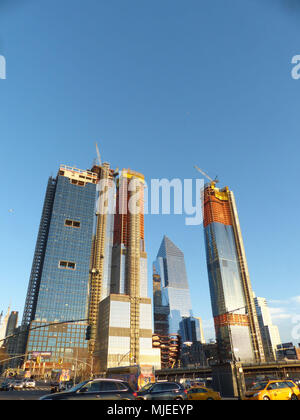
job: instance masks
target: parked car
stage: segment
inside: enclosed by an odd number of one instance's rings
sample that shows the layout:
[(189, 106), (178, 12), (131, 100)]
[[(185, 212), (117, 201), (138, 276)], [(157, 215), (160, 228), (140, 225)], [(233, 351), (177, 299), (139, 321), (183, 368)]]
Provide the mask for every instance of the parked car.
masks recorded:
[(0, 383), (0, 391), (12, 391), (13, 389), (13, 384), (12, 382), (8, 380), (5, 380)]
[(219, 393), (212, 390), (203, 386), (194, 386), (189, 389), (187, 394), (188, 396), (188, 400), (221, 400), (221, 397)]
[(59, 392), (65, 391), (69, 390), (74, 387), (74, 385), (73, 381), (63, 381), (65, 382), (60, 382), (59, 387)]
[(49, 392), (53, 393), (57, 393), (60, 392), (60, 383), (58, 382), (51, 382), (51, 391)]
[(137, 393), (137, 400), (187, 400), (187, 391), (181, 384), (174, 382), (158, 382), (154, 383), (148, 384), (141, 389)]
[(65, 381), (61, 382), (55, 381), (57, 382), (51, 382), (51, 393), (58, 393), (64, 391), (66, 391), (74, 387), (74, 383), (71, 381)]
[(31, 379), (27, 378), (29, 379), (25, 379), (24, 383), (24, 387), (27, 388), (34, 388), (36, 387), (36, 383), (35, 380)]
[(17, 380), (15, 381), (14, 381), (12, 385), (15, 390), (20, 390), (24, 388), (25, 386), (25, 381), (23, 380)]
[(131, 388), (128, 383), (120, 380), (106, 379), (95, 379), (93, 380), (85, 381), (66, 391), (45, 396), (39, 399), (41, 400), (135, 400), (136, 394)]
[(258, 382), (254, 384), (250, 390), (246, 392), (244, 400), (296, 400), (300, 399), (300, 391), (297, 385), (293, 381), (289, 380), (286, 381), (280, 380), (276, 381), (270, 381)]
[(298, 387), (300, 391), (300, 380), (298, 379), (292, 379), (292, 383), (293, 381)]

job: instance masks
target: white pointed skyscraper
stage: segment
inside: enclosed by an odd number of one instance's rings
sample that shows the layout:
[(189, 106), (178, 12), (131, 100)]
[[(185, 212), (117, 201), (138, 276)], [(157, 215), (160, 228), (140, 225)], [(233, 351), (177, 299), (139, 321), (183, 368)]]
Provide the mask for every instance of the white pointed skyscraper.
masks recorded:
[[(10, 305), (9, 307), (6, 316), (2, 319), (2, 323), (1, 320), (1, 315), (0, 318), (0, 340), (2, 340), (6, 338), (6, 334), (8, 319), (9, 321), (10, 311)], [(4, 342), (0, 342), (0, 348), (3, 343)]]
[[(162, 305), (169, 307), (168, 324), (168, 334), (177, 334), (180, 329), (180, 323), (183, 317), (188, 317), (192, 316), (192, 307), (190, 293), (187, 276), (184, 255), (182, 251), (166, 236), (164, 237), (158, 253), (156, 261), (154, 263), (154, 275), (160, 279), (161, 286)], [(156, 318), (155, 307), (154, 305), (154, 318)]]
[(256, 308), (259, 325), (263, 343), (265, 355), (267, 359), (272, 360), (276, 360), (277, 356), (276, 349), (277, 351), (277, 346), (281, 344), (281, 340), (279, 330), (277, 326), (273, 324), (269, 307), (266, 298), (260, 297), (256, 297), (254, 294), (254, 300)]

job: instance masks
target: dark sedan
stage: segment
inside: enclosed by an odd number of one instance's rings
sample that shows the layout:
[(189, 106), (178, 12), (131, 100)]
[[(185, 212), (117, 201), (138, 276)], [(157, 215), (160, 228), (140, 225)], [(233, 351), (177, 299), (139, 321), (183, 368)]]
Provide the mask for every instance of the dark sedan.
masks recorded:
[(159, 382), (157, 383), (148, 384), (139, 391), (137, 393), (137, 400), (187, 400), (187, 392), (183, 386), (175, 382)]
[(41, 400), (135, 400), (136, 393), (131, 389), (128, 383), (120, 380), (104, 379), (95, 379), (81, 383), (74, 387), (66, 391), (55, 394), (47, 395), (39, 399)]
[(0, 383), (0, 391), (12, 391), (14, 389), (13, 384), (12, 382), (8, 381), (2, 381), (4, 382)]

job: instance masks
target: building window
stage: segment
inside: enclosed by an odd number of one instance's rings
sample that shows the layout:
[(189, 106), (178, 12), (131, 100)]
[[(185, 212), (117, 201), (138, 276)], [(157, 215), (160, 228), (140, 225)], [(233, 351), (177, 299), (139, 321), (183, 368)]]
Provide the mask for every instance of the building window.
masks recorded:
[(48, 346), (55, 347), (56, 347), (56, 338), (49, 338), (48, 341)]
[(79, 221), (69, 220), (71, 219), (66, 219), (65, 222), (65, 226), (70, 227), (76, 228), (80, 228), (81, 223)]
[(84, 186), (87, 184), (83, 181), (76, 180), (74, 179), (70, 179), (70, 183), (73, 185), (77, 185), (85, 187)]
[(62, 269), (76, 270), (76, 263), (72, 262), (64, 261), (59, 261), (59, 268)]

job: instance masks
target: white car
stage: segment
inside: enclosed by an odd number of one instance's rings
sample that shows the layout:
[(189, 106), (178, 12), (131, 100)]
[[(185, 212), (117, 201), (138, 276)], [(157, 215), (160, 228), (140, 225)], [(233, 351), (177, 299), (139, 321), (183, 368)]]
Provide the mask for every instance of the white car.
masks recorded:
[(36, 382), (32, 379), (26, 379), (24, 382), (25, 389), (26, 388), (35, 388), (36, 386)]
[(25, 385), (23, 380), (15, 380), (17, 381), (13, 382), (13, 388), (16, 389), (23, 389)]

